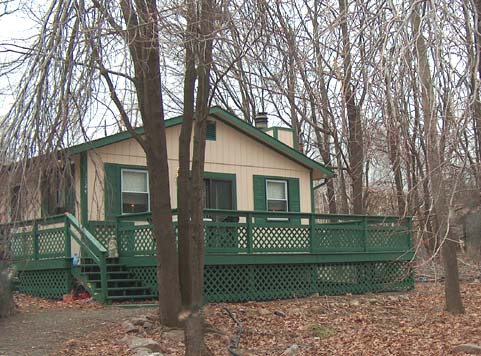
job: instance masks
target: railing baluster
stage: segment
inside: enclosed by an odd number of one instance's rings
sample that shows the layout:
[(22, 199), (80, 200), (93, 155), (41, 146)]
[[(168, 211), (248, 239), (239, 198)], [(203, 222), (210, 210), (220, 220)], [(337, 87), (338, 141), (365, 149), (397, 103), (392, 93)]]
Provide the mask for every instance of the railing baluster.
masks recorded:
[(67, 217), (68, 216), (65, 216), (64, 223), (65, 247), (64, 245), (65, 257), (67, 258), (71, 258), (71, 247), (70, 228), (70, 223)]
[(101, 284), (101, 301), (106, 303), (108, 295), (107, 276), (106, 254), (105, 252), (104, 252), (102, 253), (101, 253), (99, 266), (100, 270)]
[(315, 216), (314, 214), (310, 214), (309, 217), (309, 252), (312, 254), (316, 253), (315, 252)]

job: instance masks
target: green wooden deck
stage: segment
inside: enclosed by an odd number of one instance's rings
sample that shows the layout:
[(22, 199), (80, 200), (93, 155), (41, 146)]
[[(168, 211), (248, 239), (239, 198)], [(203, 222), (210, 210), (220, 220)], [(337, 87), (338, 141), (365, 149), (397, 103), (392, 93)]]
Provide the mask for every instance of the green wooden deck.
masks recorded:
[[(219, 302), (253, 300), (267, 300), (306, 296), (316, 293), (325, 294), (361, 293), (412, 289), (414, 284), (411, 262), (413, 255), (411, 240), (412, 219), (380, 216), (328, 215), (304, 213), (287, 213), (205, 210), (205, 300)], [(74, 278), (80, 280), (99, 301), (157, 297), (155, 248), (149, 214), (134, 214), (117, 217), (116, 221), (91, 221), (85, 228), (70, 214), (35, 221), (29, 221), (0, 228), (8, 240), (11, 258), (19, 270), (19, 291), (48, 298), (57, 298), (67, 293)], [(81, 245), (83, 266), (74, 267), (71, 262), (71, 240)], [(116, 237), (120, 258), (113, 260), (107, 258), (107, 242), (112, 237)], [(177, 224), (174, 210), (174, 229)]]

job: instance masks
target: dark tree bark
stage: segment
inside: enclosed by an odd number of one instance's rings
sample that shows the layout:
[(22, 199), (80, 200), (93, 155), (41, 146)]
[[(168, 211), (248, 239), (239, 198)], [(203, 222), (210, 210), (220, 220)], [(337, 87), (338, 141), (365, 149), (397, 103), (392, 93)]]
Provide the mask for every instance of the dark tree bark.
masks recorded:
[(349, 36), (349, 31), (347, 21), (347, 0), (339, 0), (340, 20), (340, 25), (343, 45), (342, 54), (344, 71), (343, 86), (343, 95), (346, 105), (348, 124), (348, 134), (349, 172), (352, 183), (352, 205), (354, 214), (364, 214), (363, 203), (363, 178), (364, 156), (364, 150), (362, 126), (360, 106), (356, 103), (355, 93), (351, 81), (351, 48)]
[[(186, 355), (197, 356), (210, 354), (204, 343), (203, 334), (203, 316), (202, 312), (203, 298), (204, 250), (204, 234), (203, 215), (204, 173), (206, 130), (206, 123), (209, 111), (210, 90), (210, 77), (212, 59), (214, 9), (212, 0), (201, 0), (198, 6), (195, 1), (188, 2), (186, 48), (186, 73), (184, 83), (184, 122), (182, 126), (179, 144), (179, 223), (187, 224), (179, 232), (180, 269), (182, 277), (182, 303), (186, 313), (185, 326), (185, 333)], [(193, 128), (193, 139), (192, 168), (190, 172), (190, 145)]]
[(149, 0), (144, 2), (136, 1), (134, 6), (130, 1), (122, 0), (121, 4), (122, 14), (127, 25), (127, 40), (134, 67), (136, 91), (142, 120), (145, 131), (144, 138), (136, 137), (144, 149), (149, 173), (150, 195), (150, 201), (152, 214), (153, 232), (156, 241), (157, 263), (157, 275), (159, 287), (159, 307), (161, 321), (165, 326), (179, 326), (180, 296), (178, 265), (175, 237), (172, 221), (169, 175), (164, 118), (158, 35), (158, 12), (155, 0)]
[(189, 2), (187, 6), (187, 26), (185, 38), (185, 57), (184, 98), (183, 121), (179, 138), (179, 150), (178, 191), (177, 201), (178, 211), (178, 228), (179, 266), (182, 306), (185, 310), (189, 309), (192, 303), (190, 289), (192, 282), (192, 275), (189, 262), (192, 260), (192, 245), (190, 235), (191, 231), (190, 202), (191, 193), (190, 174), (191, 144), (195, 105), (195, 86), (197, 77), (196, 68), (196, 30), (195, 26), (196, 18), (195, 8), (193, 3)]
[(386, 69), (386, 77), (385, 81), (386, 85), (387, 117), (387, 121), (386, 125), (387, 129), (387, 139), (388, 143), (389, 157), (394, 178), (396, 192), (398, 213), (399, 216), (404, 216), (406, 213), (406, 206), (403, 188), (403, 179), (402, 177), (399, 147), (400, 144), (399, 139), (399, 133), (400, 131), (395, 128), (399, 127), (397, 111), (392, 94), (390, 86), (391, 86), (391, 79)]
[(453, 314), (459, 314), (464, 313), (464, 308), (462, 302), (459, 285), (459, 280), (456, 250), (456, 244), (452, 236), (450, 225), (453, 220), (454, 209), (449, 207), (448, 193), (445, 181), (443, 177), (442, 160), (440, 156), (439, 139), (434, 110), (435, 99), (429, 65), (426, 45), (421, 29), (421, 20), (418, 6), (414, 5), (415, 7), (411, 18), (417, 58), (418, 64), (417, 69), (421, 86), (421, 102), (425, 125), (427, 171), (430, 176), (431, 188), (431, 195), (433, 199), (434, 219), (436, 228), (435, 230), (442, 242), (442, 255), (445, 266), (445, 307), (447, 311)]

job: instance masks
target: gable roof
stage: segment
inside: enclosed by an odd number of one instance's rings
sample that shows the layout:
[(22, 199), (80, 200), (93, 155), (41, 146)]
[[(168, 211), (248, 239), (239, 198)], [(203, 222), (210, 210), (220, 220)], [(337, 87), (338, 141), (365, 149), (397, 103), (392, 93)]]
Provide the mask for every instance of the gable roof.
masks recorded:
[[(209, 111), (209, 115), (221, 121), (276, 151), (286, 157), (312, 170), (313, 172), (313, 179), (318, 179), (335, 176), (334, 172), (318, 162), (308, 157), (273, 137), (247, 123), (231, 113), (218, 106), (213, 106)], [(132, 138), (132, 136), (127, 130), (119, 133), (71, 147), (68, 149), (71, 154), (76, 154), (93, 149), (102, 147)], [(165, 127), (167, 128), (181, 124), (183, 119), (182, 115), (171, 119), (165, 120)], [(139, 135), (144, 133), (143, 127), (134, 129)]]

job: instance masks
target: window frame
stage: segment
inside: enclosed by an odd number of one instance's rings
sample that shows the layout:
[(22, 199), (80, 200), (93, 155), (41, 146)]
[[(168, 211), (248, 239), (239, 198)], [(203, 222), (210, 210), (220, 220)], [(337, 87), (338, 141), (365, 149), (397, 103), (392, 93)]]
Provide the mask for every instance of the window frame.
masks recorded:
[[(266, 207), (266, 211), (271, 212), (276, 212), (272, 210), (269, 210), (269, 201), (285, 201), (286, 203), (286, 210), (282, 212), (289, 212), (289, 191), (288, 180), (284, 179), (275, 179), (267, 178), (265, 181), (265, 187)], [(270, 199), (268, 195), (269, 191), (268, 188), (268, 184), (271, 183), (283, 183), (284, 185), (285, 199)], [(267, 220), (272, 221), (286, 221), (290, 220), (288, 218), (278, 217), (268, 217)]]
[[(147, 213), (151, 212), (150, 207), (150, 193), (149, 174), (148, 170), (143, 169), (127, 168), (121, 168), (120, 171), (120, 209), (121, 215), (127, 215), (133, 213), (124, 212), (123, 207), (123, 193), (146, 194), (147, 194), (147, 211), (138, 213)], [(123, 188), (124, 183), (124, 179), (123, 172), (130, 172), (141, 173), (145, 174), (146, 178), (146, 192), (130, 191), (124, 191)]]

